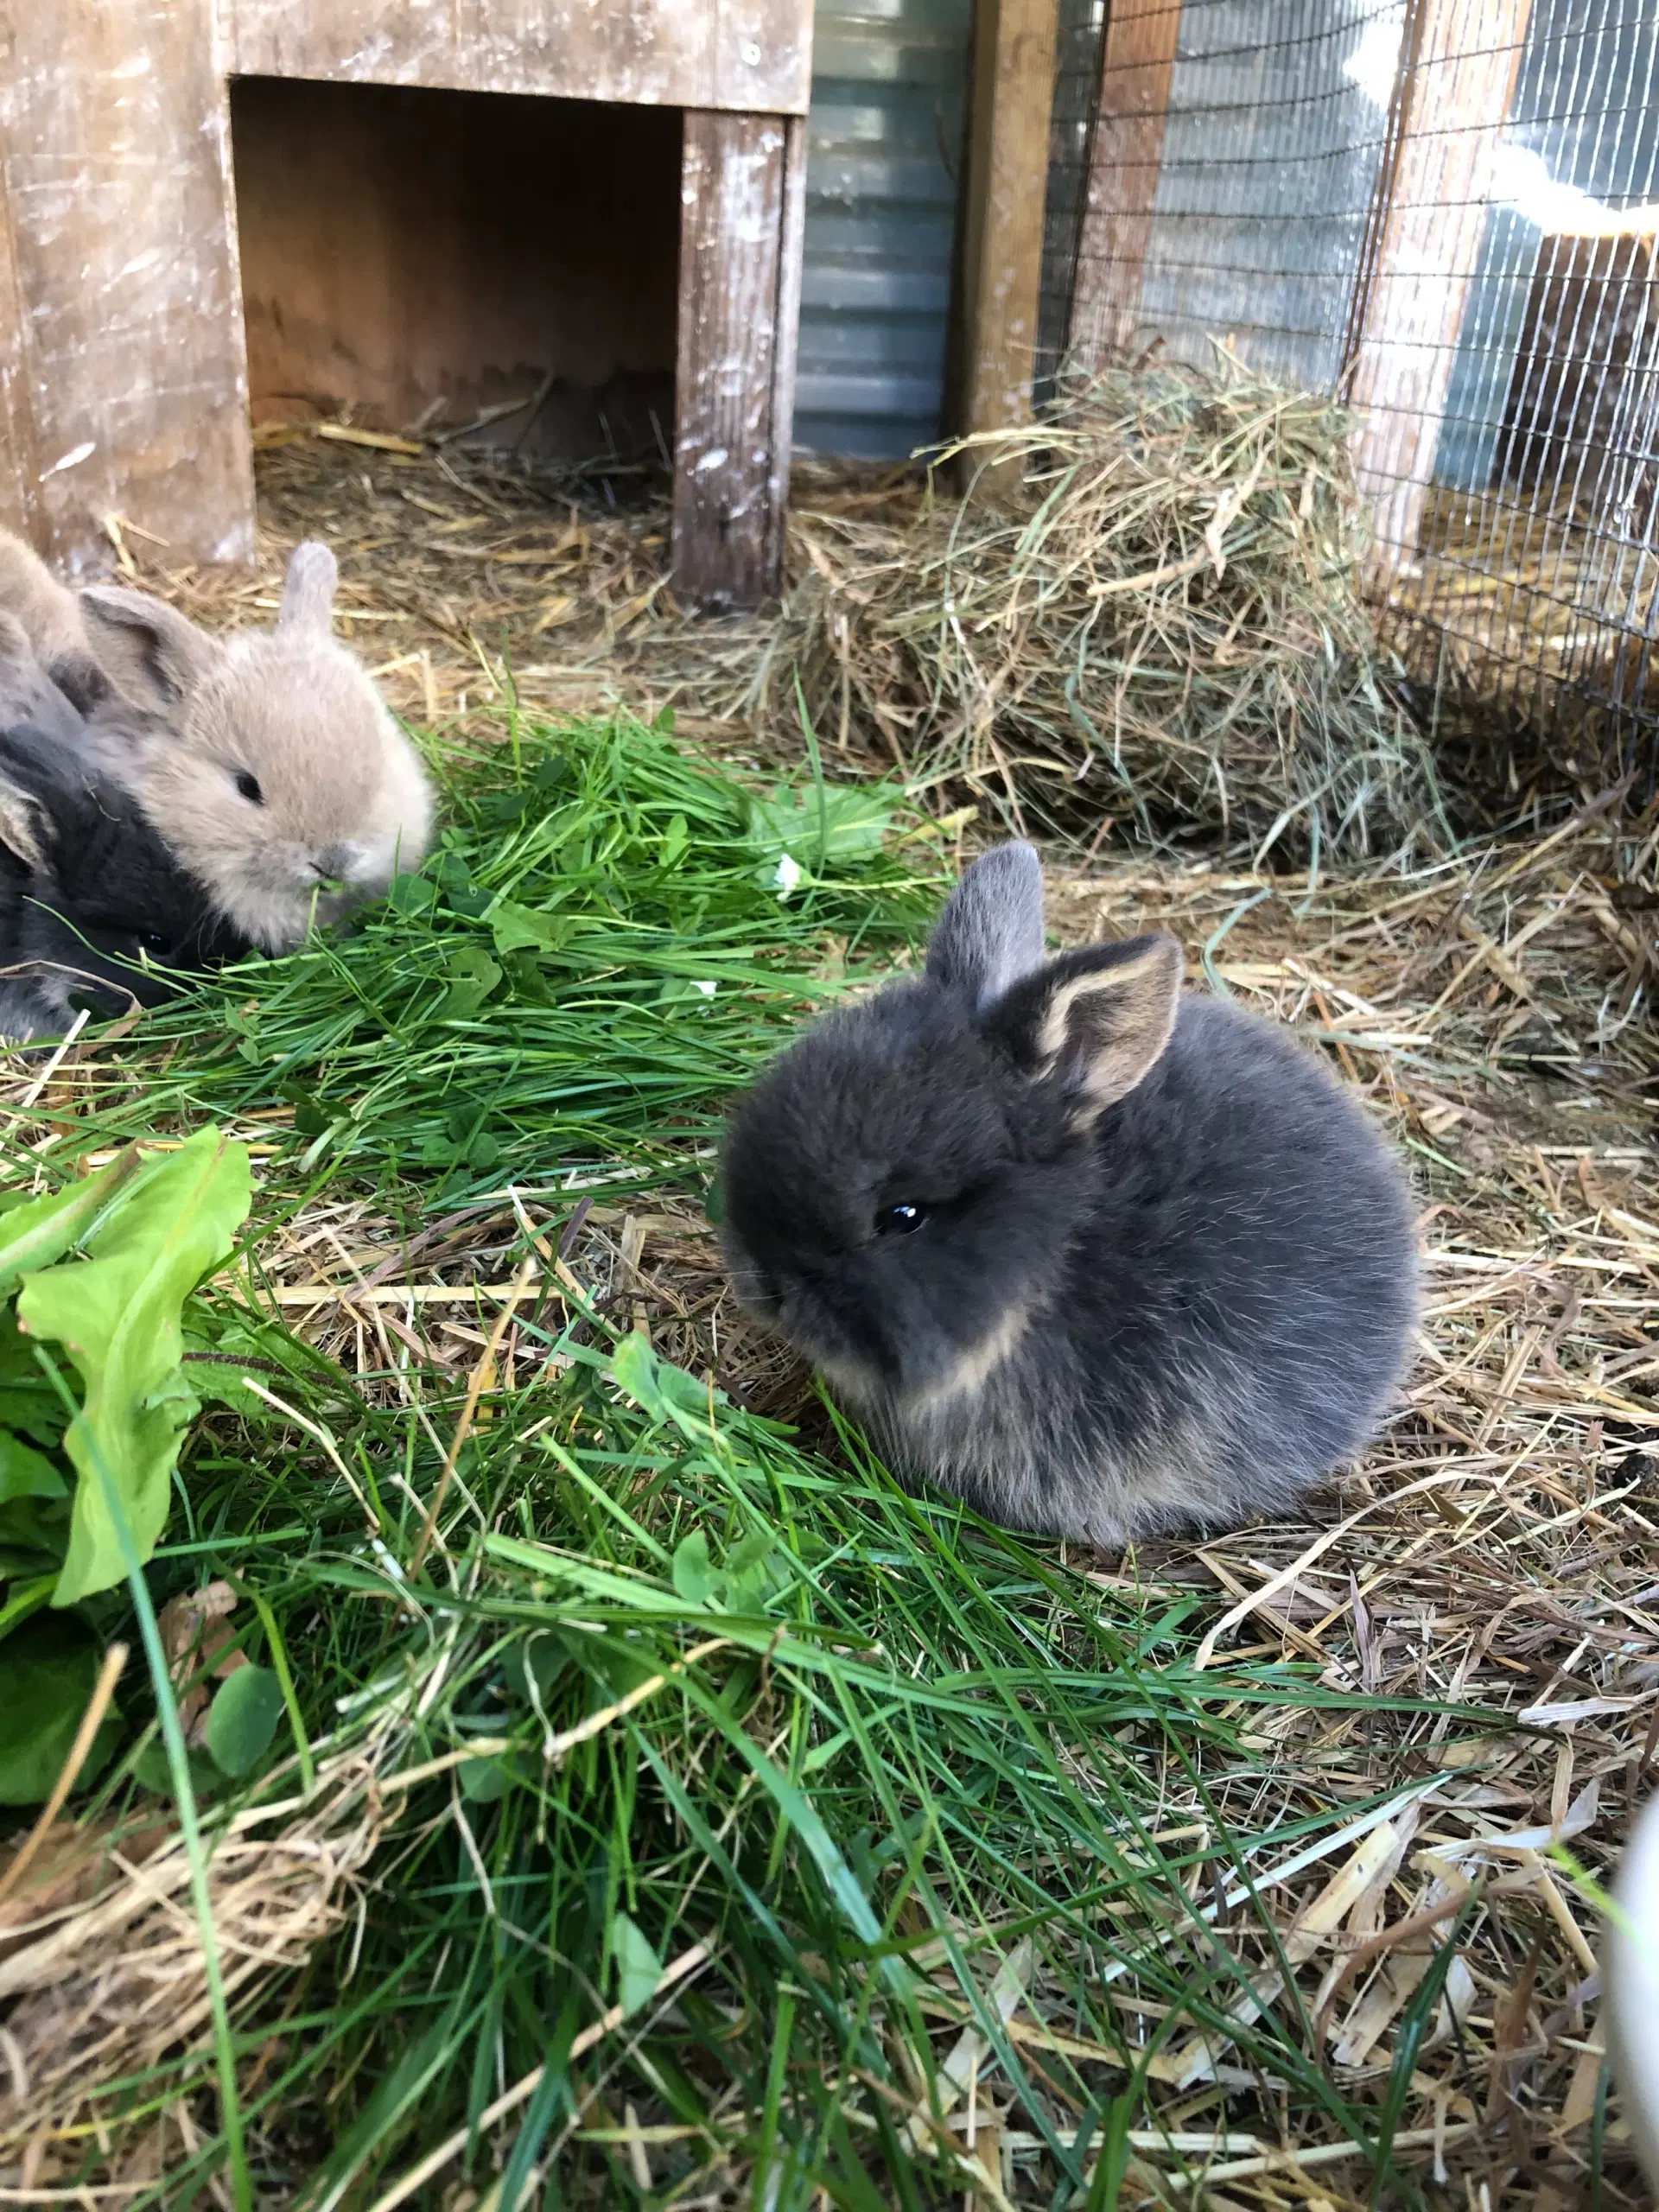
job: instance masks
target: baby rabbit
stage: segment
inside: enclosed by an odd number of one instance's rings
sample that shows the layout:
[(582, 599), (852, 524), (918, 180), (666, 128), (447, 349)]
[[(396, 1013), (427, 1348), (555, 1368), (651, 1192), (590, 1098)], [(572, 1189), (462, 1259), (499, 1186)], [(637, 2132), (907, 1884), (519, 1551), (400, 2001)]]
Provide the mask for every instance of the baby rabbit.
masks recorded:
[(1608, 2054), (1634, 2149), (1651, 2186), (1659, 2192), (1659, 1798), (1649, 1798), (1638, 1814), (1612, 1891), (1617, 1913), (1604, 1939), (1602, 1962)]
[(1173, 940), (1152, 935), (1044, 958), (1041, 867), (1031, 846), (1012, 842), (987, 853), (963, 875), (936, 927), (921, 978), (900, 980), (819, 1022), (768, 1068), (731, 1118), (722, 1171), (726, 1253), (742, 1301), (809, 1357), (903, 1476), (927, 1477), (1003, 1524), (1114, 1545), (1136, 1535), (1192, 1525), (1222, 1528), (1285, 1506), (1366, 1441), (1401, 1380), (1415, 1312), (1413, 1215), (1402, 1176), (1362, 1114), (1301, 1046), (1270, 1023), (1203, 996), (1180, 996), (1181, 957)]
[(101, 776), (62, 730), (22, 723), (0, 732), (0, 1037), (16, 1042), (65, 1031), (77, 995), (113, 1014), (131, 1003), (158, 1004), (176, 985), (156, 969), (202, 969), (248, 951), (248, 941), (217, 913), (203, 886), (178, 865), (129, 792)]
[[(432, 817), (431, 790), (417, 757), (353, 656), (330, 634), (337, 563), (326, 545), (306, 542), (292, 555), (275, 631), (212, 638), (162, 601), (119, 586), (92, 586), (70, 596), (17, 540), (0, 547), (0, 606), (21, 619), (50, 673), (86, 713), (91, 739), (105, 772), (142, 798), (146, 815), (183, 865), (200, 877), (234, 927), (270, 951), (297, 944), (314, 918), (324, 922), (384, 892), (398, 869), (417, 868), (427, 850)], [(79, 648), (66, 627), (65, 600), (79, 618)]]
[[(109, 695), (110, 686), (92, 657), (75, 594), (55, 579), (30, 546), (13, 534), (0, 529), (0, 613), (20, 627), (35, 664), (82, 713)], [(12, 659), (14, 640), (9, 637), (4, 649), (7, 659)]]

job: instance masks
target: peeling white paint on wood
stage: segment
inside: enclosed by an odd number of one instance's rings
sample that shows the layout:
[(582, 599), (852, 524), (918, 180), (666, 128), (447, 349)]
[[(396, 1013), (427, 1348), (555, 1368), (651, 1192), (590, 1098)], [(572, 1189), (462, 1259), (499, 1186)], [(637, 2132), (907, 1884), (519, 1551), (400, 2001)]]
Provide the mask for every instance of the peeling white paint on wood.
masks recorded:
[[(672, 559), (676, 589), (694, 602), (714, 607), (754, 604), (779, 588), (803, 198), (790, 167), (801, 167), (804, 126), (777, 117), (691, 111), (685, 116)], [(779, 378), (782, 353), (788, 375)]]
[(251, 555), (252, 506), (239, 295), (234, 282), (224, 85), (213, 64), (212, 0), (174, 0), (164, 8), (137, 0), (0, 0), (0, 226), (11, 264), (0, 278), (0, 403), (11, 482), (0, 479), (0, 513), (72, 568), (107, 555), (103, 518), (116, 510), (186, 553), (206, 556), (229, 540)]
[(810, 86), (811, 8), (799, 0), (454, 0), (439, 9), (401, 0), (219, 0), (229, 66), (236, 73), (524, 93), (712, 110), (804, 114)]

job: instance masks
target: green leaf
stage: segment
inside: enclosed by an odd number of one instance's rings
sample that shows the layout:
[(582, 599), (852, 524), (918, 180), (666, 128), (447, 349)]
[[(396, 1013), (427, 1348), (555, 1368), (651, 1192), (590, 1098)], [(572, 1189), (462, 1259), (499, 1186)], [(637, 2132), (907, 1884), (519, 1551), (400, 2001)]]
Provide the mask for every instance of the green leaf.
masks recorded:
[(671, 1567), (671, 1578), (677, 1592), (692, 1605), (707, 1606), (717, 1595), (724, 1584), (725, 1575), (712, 1566), (706, 1534), (699, 1529), (686, 1536), (675, 1549)]
[(436, 1009), (436, 1020), (467, 1019), (475, 1014), (499, 984), (503, 971), (479, 945), (469, 945), (453, 955), (445, 969), (451, 988)]
[(456, 1771), (461, 1796), (471, 1802), (487, 1804), (499, 1801), (511, 1786), (512, 1777), (500, 1757), (469, 1758), (462, 1762)]
[(497, 952), (503, 956), (518, 950), (557, 950), (569, 935), (569, 919), (558, 914), (529, 909), (511, 900), (499, 898), (489, 909), (488, 920)]
[(10, 1291), (23, 1274), (52, 1266), (80, 1241), (113, 1200), (144, 1176), (145, 1165), (135, 1149), (130, 1147), (108, 1167), (54, 1192), (21, 1204), (0, 1217), (0, 1295)]
[[(0, 1647), (0, 1710), (6, 1714), (6, 1726), (0, 1733), (0, 1804), (17, 1806), (38, 1803), (48, 1796), (55, 1785), (92, 1695), (99, 1669), (99, 1651), (80, 1622), (38, 1618), (16, 1630)], [(78, 1788), (90, 1784), (107, 1761), (120, 1731), (120, 1719), (111, 1712), (102, 1726), (78, 1779)]]
[[(613, 1378), (624, 1394), (655, 1419), (668, 1420), (687, 1434), (697, 1429), (706, 1433), (710, 1393), (707, 1383), (657, 1357), (644, 1335), (636, 1331), (624, 1337), (615, 1348), (611, 1363)], [(716, 1405), (726, 1403), (723, 1393), (714, 1393)]]
[(267, 1422), (277, 1417), (267, 1402), (245, 1386), (248, 1376), (283, 1395), (338, 1395), (351, 1389), (346, 1377), (334, 1362), (280, 1326), (241, 1315), (224, 1323), (194, 1301), (185, 1325), (186, 1373), (191, 1387), (202, 1400), (222, 1404), (252, 1419)]
[(20, 1499), (58, 1499), (68, 1495), (68, 1484), (48, 1460), (10, 1433), (0, 1429), (0, 1508)]
[(238, 1778), (250, 1772), (270, 1747), (284, 1707), (281, 1688), (275, 1672), (251, 1663), (237, 1669), (219, 1686), (208, 1713), (205, 1733), (207, 1748), (216, 1764), (227, 1777)]
[(899, 786), (890, 784), (855, 785), (825, 784), (798, 788), (781, 784), (765, 795), (745, 793), (745, 842), (762, 862), (775, 861), (786, 855), (821, 873), (833, 861), (868, 857), (878, 854), (904, 796)]
[(611, 1927), (611, 1945), (618, 1977), (617, 1999), (625, 2018), (631, 2017), (652, 1999), (663, 1972), (657, 1953), (641, 1930), (626, 1915), (614, 1914)]
[(184, 1428), (200, 1408), (181, 1367), (182, 1304), (191, 1289), (228, 1256), (251, 1201), (247, 1150), (209, 1128), (147, 1166), (117, 1207), (86, 1240), (86, 1256), (30, 1276), (18, 1295), (17, 1317), (29, 1335), (64, 1344), (83, 1387), (83, 1408), (66, 1433), (63, 1445), (79, 1475), (68, 1553), (53, 1602), (60, 1608), (122, 1581), (125, 1571), (94, 1453), (115, 1484), (141, 1560), (149, 1557), (165, 1525), (172, 1477)]

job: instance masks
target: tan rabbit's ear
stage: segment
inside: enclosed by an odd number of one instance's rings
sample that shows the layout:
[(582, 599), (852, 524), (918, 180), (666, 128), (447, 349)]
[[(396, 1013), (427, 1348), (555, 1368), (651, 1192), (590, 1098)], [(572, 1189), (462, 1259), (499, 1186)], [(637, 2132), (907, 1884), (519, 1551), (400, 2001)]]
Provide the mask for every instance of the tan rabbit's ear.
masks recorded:
[(297, 546), (289, 560), (276, 626), (280, 632), (328, 635), (331, 632), (333, 603), (339, 579), (336, 558), (327, 546), (317, 541), (305, 541)]
[(1062, 955), (1008, 992), (995, 1011), (995, 1024), (1039, 1081), (1059, 1081), (1076, 1102), (1074, 1118), (1083, 1125), (1136, 1087), (1153, 1069), (1169, 1042), (1177, 1014), (1183, 963), (1179, 945), (1170, 937), (1151, 935)]
[(35, 802), (0, 774), (0, 843), (34, 871), (45, 872), (49, 865), (43, 841), (43, 825), (40, 810)]
[(118, 586), (91, 586), (79, 593), (80, 612), (92, 655), (106, 677), (131, 703), (168, 717), (176, 716), (214, 664), (220, 650), (213, 639), (175, 609), (145, 594)]
[(976, 1012), (990, 1007), (1018, 980), (1041, 967), (1044, 953), (1042, 873), (1039, 855), (1029, 843), (1011, 842), (988, 850), (966, 870), (947, 903), (927, 947), (926, 974), (931, 981), (950, 991), (965, 993)]

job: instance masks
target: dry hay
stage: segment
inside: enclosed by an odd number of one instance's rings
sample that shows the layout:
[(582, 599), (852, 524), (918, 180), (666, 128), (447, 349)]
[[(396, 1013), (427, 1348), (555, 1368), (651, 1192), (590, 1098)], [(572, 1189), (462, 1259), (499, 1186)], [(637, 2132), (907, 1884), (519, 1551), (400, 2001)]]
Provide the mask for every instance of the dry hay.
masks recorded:
[(1332, 404), (1254, 378), (1225, 353), (1213, 374), (1177, 365), (1114, 371), (1067, 397), (1040, 425), (979, 436), (957, 451), (971, 480), (961, 503), (930, 493), (906, 517), (796, 509), (791, 534), (798, 581), (749, 706), (762, 720), (791, 707), (798, 676), (817, 727), (843, 748), (855, 738), (925, 785), (947, 781), (983, 794), (1011, 824), (1100, 836), (1103, 813), (1151, 836), (1202, 825), (1291, 853), (1386, 851), (1423, 833), (1433, 815), (1430, 782), (1415, 728), (1387, 689), (1357, 587), (1362, 538), (1342, 413)]
[(172, 601), (211, 631), (272, 621), (289, 551), (304, 536), (324, 538), (340, 563), (338, 629), (365, 662), (396, 713), (442, 734), (494, 739), (500, 723), (480, 715), (510, 693), (536, 712), (580, 715), (623, 700), (646, 716), (675, 703), (688, 727), (747, 684), (764, 631), (759, 621), (694, 622), (680, 612), (667, 585), (669, 516), (666, 478), (637, 465), (568, 469), (517, 461), (504, 454), (406, 439), (339, 422), (263, 428), (257, 435), (257, 523), (253, 573), (179, 562), (170, 548), (117, 521), (111, 527), (111, 567)]
[[(0, 1868), (0, 2175), (29, 2190), (52, 2178), (56, 2142), (73, 2151), (89, 2089), (146, 2071), (165, 2054), (212, 2040), (207, 1972), (192, 1897), (190, 1853), (172, 1821), (143, 1817), (125, 1822), (53, 1823), (22, 1842)], [(223, 1986), (239, 2008), (252, 2005), (278, 1977), (299, 1967), (350, 1913), (361, 1871), (373, 1854), (383, 1827), (376, 1769), (404, 1739), (407, 1721), (401, 1713), (368, 1746), (325, 1765), (302, 1805), (292, 1796), (238, 1815), (209, 1837), (208, 1887)]]
[(1649, 667), (1651, 639), (1659, 613), (1659, 556), (1561, 496), (1532, 508), (1520, 504), (1526, 495), (1511, 486), (1480, 494), (1435, 489), (1427, 503), (1415, 556), (1396, 569), (1381, 618), (1383, 632), (1411, 664), (1432, 674), (1468, 727), (1449, 728), (1447, 736), (1471, 752), (1467, 773), (1496, 779), (1516, 797), (1547, 757), (1559, 772), (1593, 788), (1630, 773), (1642, 798), (1653, 791), (1659, 700)]

